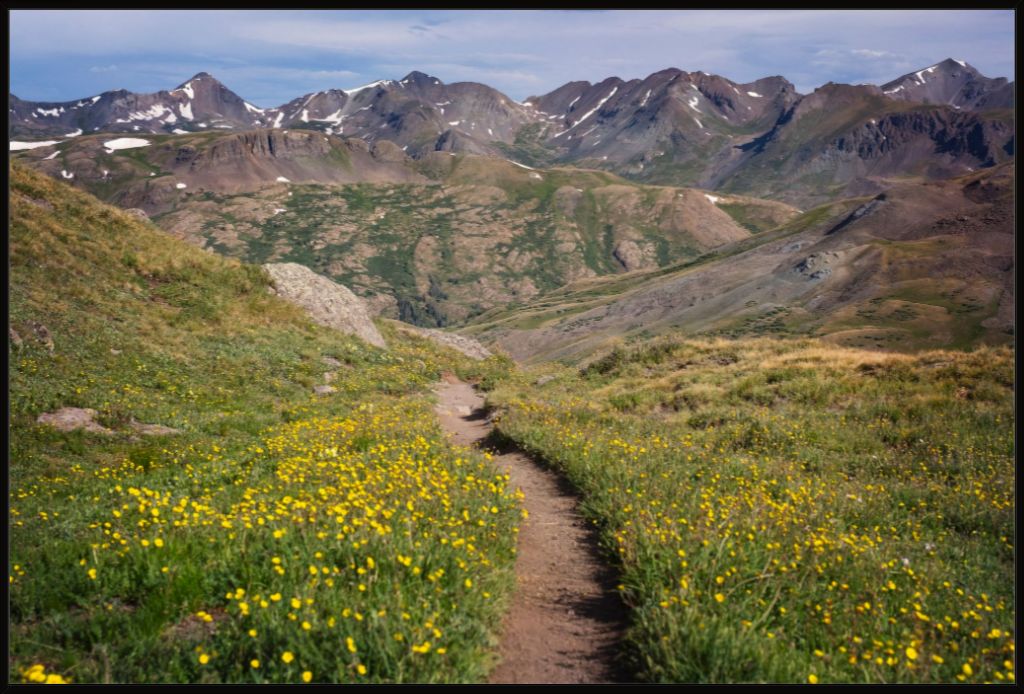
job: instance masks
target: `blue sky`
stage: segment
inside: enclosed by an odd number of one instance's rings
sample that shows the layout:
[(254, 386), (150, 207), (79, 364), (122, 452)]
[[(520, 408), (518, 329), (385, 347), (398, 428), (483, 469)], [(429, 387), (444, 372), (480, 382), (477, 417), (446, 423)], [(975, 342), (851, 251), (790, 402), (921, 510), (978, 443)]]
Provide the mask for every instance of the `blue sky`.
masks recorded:
[(969, 62), (987, 76), (1013, 78), (1013, 12), (1008, 10), (872, 11), (823, 10), (759, 11), (663, 10), (637, 11), (209, 11), (181, 10), (39, 11), (10, 11), (10, 91), (26, 100), (66, 101), (121, 87), (141, 93), (173, 88), (199, 71), (208, 71), (237, 93), (260, 107), (276, 106), (310, 91), (356, 86), (383, 78), (400, 78), (415, 68), (449, 82), (478, 80), (521, 100), (575, 80), (599, 81), (607, 77), (639, 78), (668, 67), (718, 74), (742, 83), (771, 75), (784, 75), (804, 94), (829, 81), (879, 84), (950, 56)]

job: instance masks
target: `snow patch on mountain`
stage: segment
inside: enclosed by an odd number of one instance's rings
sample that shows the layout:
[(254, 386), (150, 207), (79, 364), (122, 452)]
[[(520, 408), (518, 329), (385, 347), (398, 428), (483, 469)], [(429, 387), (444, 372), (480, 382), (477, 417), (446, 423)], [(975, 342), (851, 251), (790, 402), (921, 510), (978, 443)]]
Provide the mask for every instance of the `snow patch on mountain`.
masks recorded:
[(594, 108), (589, 111), (578, 120), (574, 124), (572, 127), (575, 127), (595, 113), (617, 92), (618, 87), (616, 85), (612, 91), (597, 104)]
[(106, 149), (108, 154), (116, 150), (135, 148), (147, 146), (151, 143), (147, 140), (139, 138), (116, 138), (116, 139), (102, 143)]
[(919, 84), (923, 85), (927, 82), (923, 76), (924, 73), (933, 73), (937, 66), (932, 66), (919, 71), (914, 73), (917, 79)]
[(757, 98), (763, 98), (761, 97), (763, 96), (758, 93), (752, 91), (748, 91), (747, 94), (752, 97)]
[(375, 82), (352, 89), (348, 90), (341, 90), (347, 95), (351, 96), (364, 90), (380, 86), (385, 86), (391, 84), (392, 80), (380, 80)]
[(16, 141), (10, 141), (9, 146), (9, 151), (15, 151), (30, 150), (35, 148), (49, 146), (58, 144), (62, 141), (47, 140), (49, 141), (28, 142)]

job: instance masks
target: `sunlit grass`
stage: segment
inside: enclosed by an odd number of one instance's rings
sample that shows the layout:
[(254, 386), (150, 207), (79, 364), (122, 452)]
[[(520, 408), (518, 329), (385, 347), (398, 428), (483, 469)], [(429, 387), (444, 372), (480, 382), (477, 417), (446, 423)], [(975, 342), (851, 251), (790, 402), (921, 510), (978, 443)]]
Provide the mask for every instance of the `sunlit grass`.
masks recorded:
[[(68, 187), (16, 167), (12, 170), (11, 323), (22, 342), (9, 341), (11, 418), (9, 524), (10, 658), (12, 682), (445, 682), (482, 680), (491, 664), (496, 631), (511, 588), (519, 500), (483, 454), (451, 446), (436, 425), (428, 389), (447, 370), (471, 379), (493, 379), (510, 365), (499, 357), (479, 364), (383, 325), (387, 352), (310, 323), (299, 311), (270, 295), (263, 271), (193, 249)], [(35, 423), (37, 415), (64, 406), (91, 407), (113, 435), (58, 431)], [(177, 434), (145, 438), (133, 432), (132, 421), (175, 426)], [(44, 325), (55, 343), (52, 352), (35, 334), (35, 325)], [(335, 392), (318, 396), (312, 389), (329, 375)]]
[(840, 349), (809, 340), (676, 341), (664, 339), (612, 352), (582, 371), (545, 367), (556, 379), (538, 388), (535, 373), (523, 373), (491, 394), (501, 432), (564, 469), (583, 492), (585, 507), (603, 525), (605, 546), (622, 564), (624, 598), (632, 608), (631, 644), (636, 667), (643, 678), (658, 681), (907, 682), (1014, 681), (1014, 506), (1012, 352), (1007, 348), (899, 355)]

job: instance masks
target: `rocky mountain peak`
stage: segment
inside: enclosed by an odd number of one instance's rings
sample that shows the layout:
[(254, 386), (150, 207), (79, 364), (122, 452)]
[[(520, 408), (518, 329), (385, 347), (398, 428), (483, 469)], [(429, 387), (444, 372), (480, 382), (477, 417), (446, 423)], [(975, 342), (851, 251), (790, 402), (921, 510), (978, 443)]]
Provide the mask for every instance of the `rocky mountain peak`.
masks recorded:
[(227, 89), (222, 83), (210, 74), (206, 72), (200, 72), (176, 87), (174, 91), (190, 88), (194, 89), (198, 88), (208, 90), (217, 87)]
[(980, 74), (978, 70), (964, 61), (953, 58), (947, 58), (934, 66), (946, 72), (957, 72), (964, 71), (976, 75)]
[(886, 97), (898, 100), (934, 104), (947, 104), (956, 109), (967, 108), (973, 110), (989, 108), (1010, 108), (1013, 104), (1013, 85), (1004, 78), (989, 79), (963, 60), (948, 58), (940, 62), (904, 75), (881, 86)]
[(442, 81), (435, 77), (419, 71), (412, 71), (401, 80), (400, 83), (408, 85), (409, 84), (420, 86), (443, 85)]

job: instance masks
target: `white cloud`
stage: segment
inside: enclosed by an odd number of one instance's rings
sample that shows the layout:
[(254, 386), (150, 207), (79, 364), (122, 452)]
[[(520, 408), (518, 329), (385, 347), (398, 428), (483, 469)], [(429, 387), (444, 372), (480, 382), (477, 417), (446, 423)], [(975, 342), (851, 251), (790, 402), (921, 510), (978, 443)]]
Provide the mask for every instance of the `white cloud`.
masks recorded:
[[(24, 83), (39, 92), (61, 79), (70, 84), (88, 70), (68, 75), (67, 57), (90, 59), (85, 65), (117, 65), (118, 85), (108, 81), (103, 89), (122, 86), (138, 90), (143, 80), (150, 90), (173, 86), (201, 70), (213, 73), (241, 95), (260, 106), (275, 105), (309, 90), (350, 86), (383, 78), (398, 78), (415, 69), (433, 74), (443, 81), (483, 81), (517, 99), (547, 91), (573, 80), (599, 81), (607, 77), (639, 78), (668, 67), (719, 74), (741, 83), (772, 75), (784, 75), (805, 92), (828, 81), (863, 82), (885, 75), (885, 81), (951, 56), (966, 60), (987, 75), (1013, 77), (1013, 14), (1011, 10), (863, 11), (844, 10), (448, 11), (16, 11), (11, 12), (12, 89), (17, 93)], [(40, 71), (30, 79), (21, 75), (25, 64)], [(104, 75), (95, 70), (92, 85)], [(148, 73), (134, 66), (149, 63)], [(168, 70), (155, 67), (163, 58)], [(82, 96), (80, 87), (67, 98)]]

